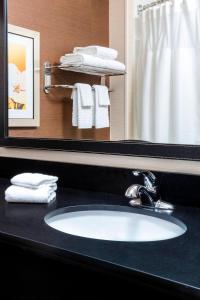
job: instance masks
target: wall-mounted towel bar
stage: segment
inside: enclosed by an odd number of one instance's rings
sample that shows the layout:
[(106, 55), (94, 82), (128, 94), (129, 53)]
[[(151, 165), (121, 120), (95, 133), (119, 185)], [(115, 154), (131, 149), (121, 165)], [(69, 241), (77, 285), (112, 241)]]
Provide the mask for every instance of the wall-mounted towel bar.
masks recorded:
[[(76, 86), (74, 85), (69, 85), (66, 84), (62, 85), (55, 85), (47, 86), (46, 85), (45, 90), (47, 90), (48, 92), (44, 91), (47, 93), (49, 93), (49, 91), (50, 89), (57, 88), (72, 89), (76, 89)], [(111, 92), (113, 91), (109, 89), (110, 94)]]
[[(115, 72), (117, 73), (108, 72), (110, 71), (105, 69), (99, 68), (95, 68), (95, 70), (89, 66), (79, 66), (75, 66), (69, 65), (64, 67), (61, 65), (52, 65), (48, 62), (44, 62), (44, 92), (49, 95), (50, 90), (54, 88), (74, 89), (75, 87), (74, 85), (64, 84), (59, 84), (53, 85), (52, 82), (52, 69), (61, 69), (61, 70), (77, 72), (86, 74), (91, 75), (100, 76), (101, 78), (101, 84), (106, 84), (106, 78), (109, 76), (114, 76), (125, 75), (125, 71), (124, 73)], [(112, 92), (111, 90), (108, 92)]]

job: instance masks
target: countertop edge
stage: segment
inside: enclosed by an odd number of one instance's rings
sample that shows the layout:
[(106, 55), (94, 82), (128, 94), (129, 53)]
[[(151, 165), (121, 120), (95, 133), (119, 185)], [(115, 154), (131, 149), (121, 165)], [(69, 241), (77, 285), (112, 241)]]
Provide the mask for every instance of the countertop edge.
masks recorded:
[(102, 272), (104, 272), (114, 277), (122, 277), (126, 280), (137, 282), (141, 283), (140, 279), (144, 285), (148, 285), (150, 283), (154, 285), (155, 289), (164, 290), (169, 288), (176, 293), (182, 292), (186, 295), (191, 296), (199, 295), (200, 291), (197, 287), (191, 286), (175, 281), (158, 276), (135, 269), (128, 268), (124, 266), (119, 265), (103, 260), (99, 260), (98, 258), (94, 258), (74, 252), (58, 247), (41, 242), (29, 239), (27, 239), (4, 232), (0, 232), (0, 241), (7, 245), (15, 246), (29, 251), (34, 254), (41, 256), (48, 255), (48, 258), (58, 260), (58, 261), (66, 264), (69, 263), (76, 265), (81, 266), (89, 270), (98, 271), (100, 266)]

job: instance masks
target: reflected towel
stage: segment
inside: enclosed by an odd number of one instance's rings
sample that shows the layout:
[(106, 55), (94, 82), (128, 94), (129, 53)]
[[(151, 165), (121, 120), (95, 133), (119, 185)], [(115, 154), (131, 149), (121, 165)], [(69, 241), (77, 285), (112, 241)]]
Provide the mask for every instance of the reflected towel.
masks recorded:
[(104, 106), (109, 106), (110, 104), (110, 100), (108, 87), (107, 86), (99, 85), (93, 85), (93, 87), (96, 91), (98, 93), (98, 97), (99, 105)]
[(96, 129), (105, 128), (106, 128), (110, 127), (109, 114), (109, 109), (110, 101), (108, 91), (108, 89), (103, 86), (94, 85), (93, 87), (94, 91), (94, 101), (95, 105), (94, 110), (94, 125)]
[(98, 71), (98, 68), (102, 68), (108, 71), (109, 72), (122, 72), (120, 73), (125, 72), (125, 65), (122, 63), (117, 61), (111, 60), (107, 60), (96, 57), (90, 55), (84, 54), (65, 54), (67, 55), (61, 57), (60, 60), (62, 67), (68, 66), (68, 65), (85, 67), (92, 67), (95, 71), (95, 67)]
[(72, 121), (72, 125), (79, 128), (80, 129), (88, 129), (92, 128), (93, 122), (93, 111), (92, 107), (94, 106), (94, 100), (92, 94), (92, 90), (91, 86), (84, 84), (77, 83), (76, 85), (75, 83), (75, 88), (72, 93), (73, 106)]
[(118, 56), (118, 51), (114, 49), (100, 46), (97, 46), (93, 45), (95, 46), (79, 47), (75, 47), (73, 51), (74, 54), (86, 54), (90, 55), (104, 59), (112, 60), (116, 60)]

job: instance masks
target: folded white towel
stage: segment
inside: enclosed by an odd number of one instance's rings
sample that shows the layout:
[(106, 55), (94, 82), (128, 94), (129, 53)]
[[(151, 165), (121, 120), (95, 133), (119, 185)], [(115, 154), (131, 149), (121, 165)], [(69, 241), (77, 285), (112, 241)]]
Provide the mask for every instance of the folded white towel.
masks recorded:
[(94, 101), (92, 95), (92, 88), (89, 84), (85, 84), (79, 83), (75, 85), (75, 88), (79, 89), (81, 100), (81, 104), (83, 107), (94, 106)]
[(23, 187), (12, 185), (5, 191), (5, 199), (7, 202), (26, 203), (49, 203), (52, 201), (56, 198), (56, 194), (51, 188), (47, 187), (43, 187), (36, 189), (31, 189)]
[(70, 66), (86, 68), (93, 68), (93, 70), (100, 68), (108, 72), (109, 74), (110, 72), (117, 73), (121, 73), (125, 71), (125, 65), (122, 63), (117, 61), (111, 60), (102, 59), (100, 58), (85, 54), (65, 54), (67, 55), (61, 57), (60, 60), (61, 66), (64, 69), (65, 66), (68, 67)]
[(54, 183), (50, 184), (42, 184), (37, 187), (38, 188), (33, 187), (35, 188), (29, 187), (26, 188), (36, 189), (39, 189), (43, 187), (45, 187), (49, 188), (54, 191), (58, 190), (57, 189), (57, 183)]
[[(94, 101), (92, 93), (92, 89), (91, 86), (83, 84), (77, 83), (76, 85), (75, 83), (75, 88), (72, 93), (73, 106), (72, 121), (72, 125), (79, 128), (80, 129), (87, 129), (92, 128), (93, 122), (93, 111), (92, 107), (94, 106)], [(88, 105), (86, 107), (85, 103), (86, 104)]]
[(11, 183), (14, 185), (15, 185), (28, 188), (35, 189), (39, 188), (45, 185), (45, 186), (47, 185), (52, 188), (56, 189), (57, 187), (58, 186), (54, 184), (58, 181), (58, 177), (54, 176), (51, 176), (38, 173), (23, 173), (15, 176), (11, 179)]
[(98, 92), (98, 97), (99, 105), (103, 106), (107, 106), (110, 105), (110, 100), (108, 87), (103, 85), (93, 85), (93, 87), (96, 91), (97, 94)]
[[(95, 128), (99, 129), (102, 128), (106, 128), (110, 127), (109, 114), (109, 107), (110, 101), (106, 98), (110, 96), (108, 95), (106, 95), (106, 90), (103, 87), (95, 85), (93, 86), (94, 90), (94, 100), (95, 104), (94, 111), (94, 122)], [(101, 105), (101, 103), (106, 103), (106, 105)], [(108, 89), (107, 92), (108, 94)]]
[(94, 56), (105, 59), (113, 60), (117, 59), (118, 55), (118, 51), (114, 49), (100, 46), (94, 45), (95, 46), (79, 47), (75, 47), (73, 51), (74, 54), (86, 54)]

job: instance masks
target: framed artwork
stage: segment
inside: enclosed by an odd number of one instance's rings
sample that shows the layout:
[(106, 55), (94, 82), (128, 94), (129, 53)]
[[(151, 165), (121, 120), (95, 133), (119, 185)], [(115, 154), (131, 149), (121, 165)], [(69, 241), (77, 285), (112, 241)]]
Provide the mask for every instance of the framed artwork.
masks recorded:
[(40, 33), (35, 31), (9, 24), (8, 27), (8, 105), (9, 127), (40, 127)]

